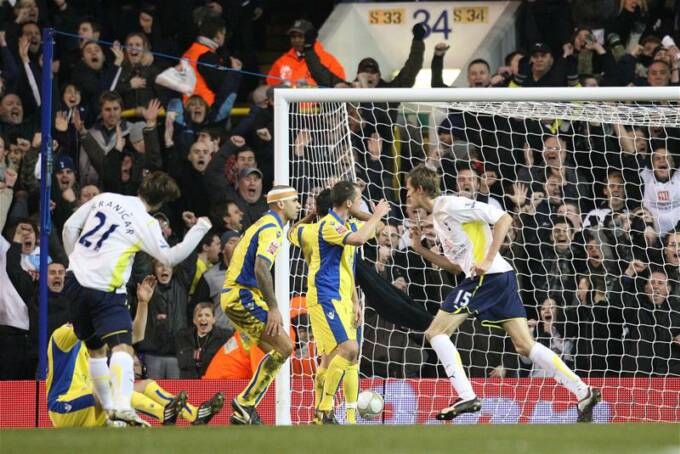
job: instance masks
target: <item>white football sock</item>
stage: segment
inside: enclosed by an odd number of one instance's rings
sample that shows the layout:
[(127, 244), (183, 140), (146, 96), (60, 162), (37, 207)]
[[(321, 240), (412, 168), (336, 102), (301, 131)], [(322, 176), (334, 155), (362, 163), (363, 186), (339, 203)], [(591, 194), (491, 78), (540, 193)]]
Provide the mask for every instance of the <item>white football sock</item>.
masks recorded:
[(429, 343), (435, 351), (440, 361), (443, 365), (452, 385), (461, 399), (467, 401), (475, 398), (476, 396), (471, 384), (465, 373), (460, 356), (456, 348), (450, 338), (443, 334), (433, 336)]
[(109, 369), (106, 358), (94, 358), (90, 357), (88, 360), (90, 375), (95, 395), (98, 399), (105, 411), (114, 409), (109, 371)]
[(130, 410), (132, 394), (134, 389), (134, 365), (132, 356), (125, 352), (117, 351), (112, 354), (110, 364), (110, 376), (113, 394), (114, 410)]
[(536, 342), (532, 348), (529, 356), (532, 361), (541, 368), (549, 372), (558, 383), (565, 387), (580, 400), (584, 398), (588, 395), (588, 386), (572, 371), (568, 367), (560, 358), (558, 355), (540, 343)]

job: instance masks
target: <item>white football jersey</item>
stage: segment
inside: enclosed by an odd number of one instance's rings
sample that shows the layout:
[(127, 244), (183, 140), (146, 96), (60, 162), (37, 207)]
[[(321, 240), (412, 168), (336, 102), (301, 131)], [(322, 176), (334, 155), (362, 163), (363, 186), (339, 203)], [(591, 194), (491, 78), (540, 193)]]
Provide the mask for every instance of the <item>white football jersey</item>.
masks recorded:
[(164, 239), (158, 221), (150, 216), (141, 200), (137, 197), (110, 193), (101, 193), (79, 208), (65, 223), (63, 233), (64, 246), (69, 258), (69, 268), (82, 286), (97, 290), (125, 293), (125, 287), (130, 275), (134, 257), (137, 251), (142, 251), (170, 266), (174, 266), (189, 256), (210, 228), (211, 224), (200, 219), (198, 223), (189, 230), (182, 242), (171, 248)]
[[(435, 231), (440, 242), (445, 256), (452, 262), (459, 266), (468, 278), (473, 265), (480, 262), (485, 258), (492, 241), (492, 236), (490, 224), (495, 224), (506, 212), (485, 203), (458, 196), (441, 196), (435, 199), (433, 209), (433, 220)], [(498, 252), (486, 274), (500, 273), (510, 271), (512, 267)]]
[(676, 170), (668, 182), (661, 182), (656, 179), (654, 172), (650, 169), (646, 168), (641, 170), (640, 175), (644, 183), (644, 187), (643, 206), (649, 210), (652, 214), (654, 219), (656, 231), (662, 236), (667, 232), (673, 229), (680, 220), (680, 171)]

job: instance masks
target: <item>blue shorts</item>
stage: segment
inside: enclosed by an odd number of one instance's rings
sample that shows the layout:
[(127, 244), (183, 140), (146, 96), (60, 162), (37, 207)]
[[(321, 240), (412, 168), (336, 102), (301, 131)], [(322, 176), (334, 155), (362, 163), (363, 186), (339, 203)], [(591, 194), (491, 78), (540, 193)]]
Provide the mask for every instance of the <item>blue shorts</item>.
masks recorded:
[(464, 311), (473, 315), (481, 321), (484, 326), (500, 328), (503, 321), (518, 318), (526, 318), (526, 312), (519, 295), (516, 278), (514, 270), (502, 273), (496, 273), (473, 278), (467, 278), (459, 285), (452, 290), (441, 306), (441, 310), (450, 313), (460, 313)]
[(111, 347), (121, 343), (131, 344), (132, 323), (131, 316), (126, 304), (126, 294), (108, 292), (86, 288), (80, 285), (73, 273), (67, 273), (65, 280), (64, 291), (65, 296), (70, 303), (70, 317), (77, 337), (84, 342), (91, 349), (100, 349), (106, 342)]

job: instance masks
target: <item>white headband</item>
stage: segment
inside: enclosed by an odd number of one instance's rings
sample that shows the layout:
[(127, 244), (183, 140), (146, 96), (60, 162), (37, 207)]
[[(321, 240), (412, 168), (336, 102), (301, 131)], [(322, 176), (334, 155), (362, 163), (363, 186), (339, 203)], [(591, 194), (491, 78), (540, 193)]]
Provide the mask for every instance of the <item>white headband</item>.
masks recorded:
[(298, 195), (297, 191), (291, 187), (283, 187), (285, 188), (274, 189), (270, 190), (267, 195), (267, 203), (271, 203), (293, 199), (297, 199)]

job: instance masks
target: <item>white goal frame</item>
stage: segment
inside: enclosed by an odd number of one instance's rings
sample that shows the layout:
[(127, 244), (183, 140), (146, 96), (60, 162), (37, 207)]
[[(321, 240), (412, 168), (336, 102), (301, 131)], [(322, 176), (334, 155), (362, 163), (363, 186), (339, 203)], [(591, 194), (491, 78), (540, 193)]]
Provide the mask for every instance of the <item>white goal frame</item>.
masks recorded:
[[(453, 101), (460, 102), (556, 102), (617, 101), (673, 101), (680, 102), (680, 87), (596, 87), (592, 88), (542, 87), (540, 88), (460, 88), (426, 89), (401, 88), (349, 89), (322, 89), (316, 88), (294, 89), (276, 89), (274, 95), (274, 150), (275, 184), (289, 184), (289, 116), (291, 103), (302, 102), (435, 102), (445, 103)], [(275, 290), (280, 312), (289, 315), (290, 309), (289, 267), (290, 263), (289, 244), (284, 234), (284, 243), (275, 264)], [(290, 361), (286, 361), (277, 376), (275, 385), (276, 397), (276, 425), (291, 425)], [(288, 332), (290, 322), (289, 317), (283, 315), (284, 332)]]

